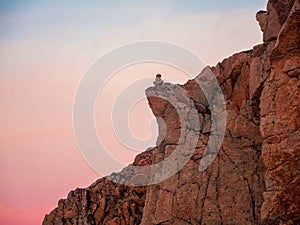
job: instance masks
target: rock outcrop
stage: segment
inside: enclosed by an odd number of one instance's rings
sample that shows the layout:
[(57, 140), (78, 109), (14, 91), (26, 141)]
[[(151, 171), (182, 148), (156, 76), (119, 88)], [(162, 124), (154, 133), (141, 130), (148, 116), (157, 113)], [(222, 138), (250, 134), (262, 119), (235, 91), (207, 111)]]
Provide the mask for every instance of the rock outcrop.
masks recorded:
[(260, 131), (263, 138), (262, 156), (264, 164), (267, 169), (265, 175), (266, 190), (264, 193), (264, 202), (262, 206), (262, 218), (271, 221), (279, 221), (280, 224), (300, 224), (300, 163), (299, 159), (300, 153), (300, 92), (299, 94), (300, 82), (299, 77), (300, 71), (300, 0), (295, 1), (289, 1), (288, 4), (279, 4), (277, 1), (271, 2), (276, 10), (278, 17), (278, 21), (281, 27), (278, 33), (276, 41), (270, 55), (270, 70), (263, 84), (263, 89), (260, 97), (261, 119)]
[[(159, 225), (175, 224), (179, 225), (190, 224), (269, 224), (292, 225), (300, 224), (300, 97), (299, 93), (300, 83), (300, 0), (270, 0), (266, 11), (257, 12), (257, 19), (261, 27), (264, 42), (250, 50), (236, 54), (211, 68), (221, 87), (226, 101), (227, 127), (221, 149), (212, 164), (204, 172), (199, 172), (199, 163), (203, 156), (211, 130), (211, 111), (206, 99), (198, 84), (201, 75), (181, 86), (166, 84), (166, 89), (171, 90), (167, 93), (188, 106), (192, 102), (198, 113), (195, 119), (199, 121), (199, 129), (194, 129), (192, 123), (183, 132), (193, 132), (198, 135), (195, 150), (190, 158), (180, 171), (162, 182), (145, 187), (129, 186), (115, 183), (107, 178), (102, 178), (86, 189), (77, 189), (69, 193), (67, 199), (59, 201), (58, 207), (45, 217), (43, 225), (87, 224), (124, 225), (128, 224)], [(182, 136), (182, 123), (176, 109), (167, 101), (154, 94), (159, 85), (146, 90), (150, 107), (157, 118), (159, 129), (158, 146), (137, 156), (133, 164), (141, 166), (154, 164), (169, 156), (178, 146), (183, 154), (188, 150), (184, 146), (192, 141), (186, 137), (186, 133)], [(134, 182), (140, 175), (133, 172), (129, 166), (119, 173), (115, 173), (109, 176)], [(176, 96), (176, 89), (185, 89), (191, 102)]]

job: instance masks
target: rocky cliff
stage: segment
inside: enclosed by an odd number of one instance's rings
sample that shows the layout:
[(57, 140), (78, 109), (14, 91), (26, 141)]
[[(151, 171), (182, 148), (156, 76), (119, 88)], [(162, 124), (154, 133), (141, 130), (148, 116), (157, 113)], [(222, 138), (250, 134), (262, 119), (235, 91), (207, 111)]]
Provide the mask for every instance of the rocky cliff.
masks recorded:
[[(162, 225), (175, 224), (179, 225), (190, 224), (274, 224), (287, 225), (300, 224), (300, 107), (299, 82), (300, 66), (300, 0), (269, 0), (266, 11), (257, 12), (257, 19), (263, 33), (263, 43), (248, 51), (236, 54), (211, 68), (221, 87), (226, 100), (227, 128), (221, 149), (212, 164), (204, 172), (199, 172), (199, 164), (206, 146), (211, 129), (211, 111), (197, 83), (201, 75), (181, 86), (188, 93), (190, 100), (197, 109), (199, 122), (198, 139), (194, 154), (180, 171), (163, 182), (145, 187), (126, 186), (112, 182), (113, 179), (103, 178), (97, 181), (88, 188), (71, 191), (67, 198), (58, 202), (58, 207), (45, 217), (43, 225), (92, 224), (118, 225), (135, 224), (151, 225), (158, 224)], [(154, 96), (155, 86), (146, 90), (150, 107), (156, 117), (164, 119), (166, 126), (158, 118), (160, 133), (166, 133), (159, 136), (158, 146), (139, 155), (135, 159), (133, 165), (145, 166), (158, 162), (170, 155), (176, 147), (190, 143), (188, 138), (180, 139), (182, 125), (176, 110), (168, 101)], [(115, 173), (109, 176), (133, 182), (140, 174), (135, 174), (129, 166), (119, 173)], [(169, 94), (174, 95), (177, 100), (176, 91), (179, 85), (168, 85)], [(183, 146), (181, 150), (183, 154), (186, 150)]]

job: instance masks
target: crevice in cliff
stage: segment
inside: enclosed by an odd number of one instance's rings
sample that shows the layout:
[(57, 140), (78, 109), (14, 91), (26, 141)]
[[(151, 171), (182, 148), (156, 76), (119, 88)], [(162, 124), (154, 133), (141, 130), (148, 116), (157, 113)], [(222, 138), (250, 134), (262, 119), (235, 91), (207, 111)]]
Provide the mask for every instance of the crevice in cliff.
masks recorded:
[(207, 196), (209, 184), (210, 184), (211, 175), (210, 168), (207, 168), (206, 173), (205, 171), (205, 175), (207, 178), (206, 185), (205, 187), (204, 196), (201, 207), (200, 223), (200, 225), (202, 225), (203, 217), (205, 202), (205, 201), (208, 196)]
[(251, 99), (251, 103), (250, 105), (252, 113), (252, 116), (251, 120), (255, 125), (259, 126), (260, 124), (260, 100), (262, 92), (264, 88), (265, 81), (266, 79), (264, 81), (260, 83), (258, 87), (254, 93)]
[(217, 163), (216, 161), (217, 166), (217, 170), (216, 185), (216, 193), (217, 207), (219, 212), (220, 220), (221, 225), (223, 225), (223, 221), (222, 212), (220, 205), (219, 195), (220, 179), (220, 161), (219, 156), (215, 159), (217, 159)]

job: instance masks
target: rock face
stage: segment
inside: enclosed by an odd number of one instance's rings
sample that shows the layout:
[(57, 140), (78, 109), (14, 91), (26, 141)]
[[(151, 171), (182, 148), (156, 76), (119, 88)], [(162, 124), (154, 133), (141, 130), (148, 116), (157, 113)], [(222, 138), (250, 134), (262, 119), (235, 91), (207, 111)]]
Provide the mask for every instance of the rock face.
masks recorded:
[(277, 9), (279, 21), (282, 25), (276, 41), (275, 46), (270, 55), (270, 61), (271, 67), (267, 77), (264, 83), (260, 99), (261, 115), (261, 124), (260, 129), (263, 140), (262, 155), (265, 166), (267, 170), (265, 175), (266, 191), (264, 194), (264, 202), (262, 206), (262, 218), (271, 221), (278, 221), (282, 224), (300, 224), (300, 163), (299, 159), (300, 153), (300, 97), (299, 93), (300, 83), (299, 77), (300, 71), (300, 4), (299, 0), (293, 4), (281, 5), (286, 7), (291, 8), (290, 13), (283, 15), (284, 9), (280, 9), (280, 4), (273, 3)]
[[(148, 187), (143, 215), (141, 224), (254, 224), (261, 221), (260, 208), (263, 201), (262, 193), (265, 189), (263, 178), (264, 167), (262, 163), (261, 154), (262, 139), (259, 130), (259, 126), (252, 117), (259, 116), (259, 108), (252, 107), (249, 95), (249, 77), (252, 52), (238, 54), (224, 61), (216, 67), (212, 69), (219, 80), (227, 101), (227, 112), (228, 122), (226, 135), (221, 149), (217, 157), (209, 168), (203, 172), (199, 172), (199, 161), (202, 157), (210, 132), (210, 114), (196, 80), (190, 80), (184, 86), (198, 110), (201, 127), (199, 140), (195, 152), (184, 168), (171, 178), (156, 185)], [(167, 156), (178, 144), (177, 138), (178, 134), (177, 130), (180, 124), (169, 122), (171, 116), (176, 122), (176, 113), (166, 102), (148, 97), (149, 102), (155, 116), (162, 118), (166, 121), (168, 129), (165, 140), (165, 151), (163, 157)], [(148, 89), (146, 93), (152, 91)]]
[[(257, 18), (264, 34), (264, 43), (256, 46), (250, 51), (238, 53), (211, 68), (221, 87), (226, 100), (227, 122), (226, 134), (221, 149), (212, 164), (204, 172), (199, 172), (199, 164), (208, 141), (211, 129), (211, 114), (209, 106), (197, 82), (200, 76), (179, 87), (186, 91), (197, 110), (197, 118), (192, 118), (199, 121), (199, 129), (195, 131), (191, 124), (185, 132), (192, 130), (198, 134), (195, 151), (188, 161), (179, 172), (160, 183), (144, 187), (132, 187), (114, 183), (105, 177), (85, 189), (77, 189), (69, 193), (67, 199), (59, 201), (58, 207), (45, 217), (43, 225), (88, 224), (122, 225), (133, 224), (153, 225), (216, 224), (274, 224), (287, 225), (300, 224), (300, 107), (299, 82), (300, 66), (300, 0), (270, 0), (266, 11), (258, 11)], [(181, 139), (182, 125), (177, 111), (169, 102), (153, 95), (157, 87), (152, 87), (146, 90), (150, 107), (157, 118), (160, 134), (158, 138), (158, 146), (137, 156), (133, 164), (143, 166), (158, 162), (169, 156), (177, 147), (181, 148), (182, 154), (188, 150), (184, 146), (192, 141), (185, 134)], [(129, 166), (122, 171), (111, 175), (129, 181), (136, 179), (138, 175), (133, 173)], [(164, 84), (174, 92), (179, 85)], [(180, 102), (180, 96), (174, 96)]]

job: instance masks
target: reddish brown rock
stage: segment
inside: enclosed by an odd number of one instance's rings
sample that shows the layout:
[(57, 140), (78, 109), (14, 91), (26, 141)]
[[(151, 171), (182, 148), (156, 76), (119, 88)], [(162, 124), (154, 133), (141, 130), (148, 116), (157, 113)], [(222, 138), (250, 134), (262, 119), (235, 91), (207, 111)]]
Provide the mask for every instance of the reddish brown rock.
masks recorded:
[[(227, 102), (227, 117), (228, 115), (227, 133), (221, 150), (217, 158), (211, 166), (204, 172), (199, 172), (199, 161), (204, 152), (204, 148), (207, 143), (207, 139), (200, 138), (205, 141), (199, 141), (196, 151), (191, 159), (177, 175), (157, 185), (150, 187), (147, 192), (146, 202), (143, 213), (142, 224), (174, 224), (174, 221), (185, 221), (181, 224), (252, 224), (261, 223), (260, 210), (263, 200), (263, 193), (265, 189), (263, 178), (264, 172), (264, 168), (261, 157), (261, 150), (262, 140), (259, 130), (259, 124), (253, 123), (253, 117), (260, 115), (259, 108), (251, 107), (251, 101), (249, 91), (249, 87), (250, 81), (249, 77), (252, 57), (252, 52), (244, 52), (227, 59), (212, 69), (219, 80)], [(197, 106), (198, 96), (202, 96), (199, 86), (190, 81), (184, 86)], [(163, 220), (158, 217), (152, 216), (159, 214), (165, 210), (172, 213), (163, 216)], [(209, 110), (198, 109), (204, 119)], [(176, 142), (169, 146), (167, 144), (165, 154), (168, 154)], [(160, 204), (161, 198), (166, 202), (173, 203), (171, 210), (169, 205)], [(165, 118), (169, 116), (166, 109), (164, 114), (159, 116)], [(154, 114), (158, 114), (155, 107), (151, 107), (153, 111)], [(154, 105), (150, 97), (150, 106)], [(176, 187), (170, 191), (171, 185)], [(167, 196), (164, 190), (169, 190)], [(202, 120), (202, 127), (205, 120)]]
[(294, 0), (289, 0), (285, 1), (281, 0), (269, 0), (267, 6), (267, 11), (259, 11), (256, 16), (256, 17), (263, 32), (263, 39), (266, 43), (267, 42), (278, 39), (277, 38), (281, 28), (287, 19), (288, 15), (296, 1)]
[[(87, 188), (83, 189), (77, 189), (69, 193), (66, 200), (59, 200), (58, 207), (45, 217), (43, 224), (79, 224), (83, 225), (104, 224), (118, 225), (129, 224), (140, 224), (145, 201), (145, 197), (146, 187), (131, 187), (114, 183), (106, 178), (102, 178)], [(151, 164), (152, 157), (157, 154), (158, 150), (159, 149), (155, 148), (145, 152), (136, 157), (134, 165), (138, 165), (143, 166)], [(119, 176), (123, 177), (128, 180), (133, 179), (139, 175), (132, 174), (125, 169), (120, 173), (111, 174), (110, 177)]]
[(262, 218), (268, 221), (277, 221), (281, 224), (300, 224), (300, 177), (299, 173), (300, 165), (299, 161), (300, 149), (300, 142), (299, 119), (300, 115), (299, 70), (300, 62), (299, 58), (300, 54), (300, 1), (296, 1), (281, 29), (277, 39), (276, 45), (271, 54), (271, 68), (269, 76), (267, 77), (261, 97), (261, 109), (263, 113), (261, 119), (261, 132), (264, 139), (263, 148), (263, 159), (267, 169), (265, 179), (267, 191), (264, 194), (264, 203), (262, 207)]
[[(209, 105), (197, 83), (199, 76), (181, 86), (166, 83), (149, 88), (146, 92), (150, 107), (157, 118), (159, 129), (158, 146), (137, 156), (133, 164), (143, 166), (159, 162), (173, 153), (175, 149), (179, 149), (179, 160), (163, 168), (161, 172), (167, 173), (171, 170), (181, 168), (180, 157), (190, 152), (194, 140), (196, 139), (195, 151), (181, 170), (174, 175), (158, 184), (145, 187), (130, 187), (114, 183), (108, 179), (102, 178), (87, 188), (71, 191), (66, 200), (60, 200), (57, 208), (44, 218), (43, 225), (74, 224), (109, 224), (114, 225), (141, 224), (145, 225), (226, 224), (268, 224), (293, 225), (300, 224), (300, 103), (299, 82), (300, 62), (300, 0), (270, 0), (266, 11), (260, 11), (256, 16), (264, 36), (264, 43), (256, 46), (252, 50), (235, 54), (211, 69), (217, 78), (226, 100), (227, 123), (226, 134), (219, 153), (211, 165), (204, 172), (199, 172), (199, 162), (203, 157), (212, 125)], [(135, 182), (141, 178), (146, 180), (151, 179), (143, 174), (134, 174), (129, 166), (120, 173), (110, 175)], [(186, 109), (190, 110), (193, 104), (198, 114), (186, 113)], [(185, 90), (189, 97), (182, 96), (181, 89)], [(158, 92), (171, 101), (159, 97)], [(190, 121), (198, 121), (198, 125)]]

